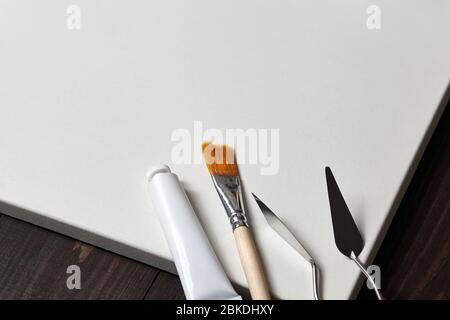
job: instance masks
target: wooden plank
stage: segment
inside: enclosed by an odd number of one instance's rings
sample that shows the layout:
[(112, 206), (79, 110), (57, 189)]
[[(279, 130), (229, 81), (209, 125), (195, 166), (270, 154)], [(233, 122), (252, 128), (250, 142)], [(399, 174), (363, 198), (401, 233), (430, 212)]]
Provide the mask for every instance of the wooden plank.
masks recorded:
[[(142, 264), (88, 245), (58, 234), (6, 216), (0, 216), (0, 299), (142, 299), (158, 273), (157, 269)], [(66, 280), (70, 275), (65, 272), (69, 265), (79, 265), (81, 272), (81, 290), (69, 290), (66, 284)]]
[[(382, 276), (382, 291), (387, 298), (396, 299), (450, 299), (450, 227), (450, 109), (448, 105), (441, 119), (419, 165), (412, 181), (379, 251), (374, 263), (380, 267)], [(375, 297), (364, 286), (358, 296), (363, 299)]]
[(145, 298), (147, 300), (181, 300), (185, 299), (181, 283), (178, 277), (169, 273), (161, 271), (158, 275), (156, 279), (151, 287), (148, 292)]

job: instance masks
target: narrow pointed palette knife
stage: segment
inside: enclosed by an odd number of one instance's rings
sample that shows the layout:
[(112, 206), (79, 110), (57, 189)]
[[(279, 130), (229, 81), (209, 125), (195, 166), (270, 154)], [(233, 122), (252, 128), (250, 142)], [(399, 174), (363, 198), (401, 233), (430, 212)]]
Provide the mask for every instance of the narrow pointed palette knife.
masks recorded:
[(379, 300), (383, 299), (379, 290), (374, 280), (367, 271), (366, 269), (357, 258), (364, 248), (364, 243), (361, 235), (341, 192), (330, 168), (326, 166), (325, 171), (327, 183), (329, 201), (333, 227), (335, 242), (338, 249), (342, 254), (354, 261), (361, 271), (371, 283)]
[(256, 195), (252, 193), (252, 194), (269, 225), (273, 230), (295, 250), (311, 265), (312, 271), (313, 291), (314, 299), (319, 301), (318, 273), (318, 269), (314, 260), (292, 233), (282, 221), (272, 210), (268, 208), (266, 204), (259, 199)]

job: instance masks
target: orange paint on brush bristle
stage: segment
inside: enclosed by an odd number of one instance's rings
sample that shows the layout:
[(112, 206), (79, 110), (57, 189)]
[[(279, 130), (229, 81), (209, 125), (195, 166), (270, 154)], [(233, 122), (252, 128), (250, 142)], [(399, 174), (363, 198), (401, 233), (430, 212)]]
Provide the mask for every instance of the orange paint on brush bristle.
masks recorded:
[(238, 176), (238, 170), (237, 165), (235, 159), (234, 150), (226, 145), (215, 145), (209, 142), (202, 143), (203, 156), (208, 169), (211, 175)]

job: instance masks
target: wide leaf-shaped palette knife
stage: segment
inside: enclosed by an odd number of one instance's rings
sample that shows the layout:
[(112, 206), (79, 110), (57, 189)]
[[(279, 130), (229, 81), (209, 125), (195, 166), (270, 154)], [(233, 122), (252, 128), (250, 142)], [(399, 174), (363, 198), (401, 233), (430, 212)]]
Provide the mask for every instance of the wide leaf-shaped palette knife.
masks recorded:
[(358, 259), (358, 257), (364, 247), (363, 239), (338, 186), (336, 181), (330, 168), (326, 166), (325, 170), (328, 192), (335, 242), (338, 249), (342, 254), (353, 260), (367, 278), (371, 283), (379, 300), (383, 300), (381, 293), (377, 287), (376, 283)]

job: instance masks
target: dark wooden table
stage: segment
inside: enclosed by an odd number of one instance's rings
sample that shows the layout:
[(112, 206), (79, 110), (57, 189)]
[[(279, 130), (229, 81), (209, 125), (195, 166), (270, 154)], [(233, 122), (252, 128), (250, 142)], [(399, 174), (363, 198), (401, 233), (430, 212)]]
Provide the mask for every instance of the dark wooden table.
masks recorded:
[[(184, 299), (179, 279), (175, 276), (143, 264), (27, 223), (9, 217), (5, 215), (0, 215), (0, 299)], [(382, 291), (388, 299), (450, 299), (450, 111), (447, 107), (417, 169), (413, 179), (403, 199), (374, 263), (380, 266), (382, 275)], [(67, 275), (66, 270), (69, 265), (79, 265), (81, 269), (81, 290), (68, 290), (66, 283)], [(375, 295), (363, 287), (359, 295), (359, 299), (372, 299)]]

